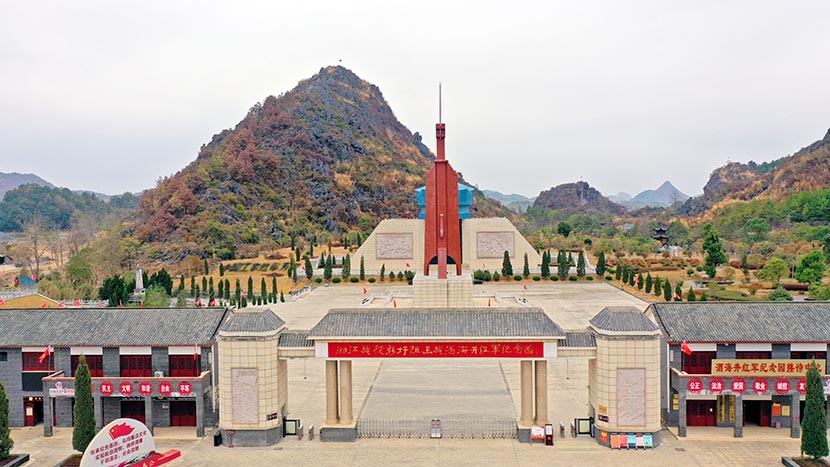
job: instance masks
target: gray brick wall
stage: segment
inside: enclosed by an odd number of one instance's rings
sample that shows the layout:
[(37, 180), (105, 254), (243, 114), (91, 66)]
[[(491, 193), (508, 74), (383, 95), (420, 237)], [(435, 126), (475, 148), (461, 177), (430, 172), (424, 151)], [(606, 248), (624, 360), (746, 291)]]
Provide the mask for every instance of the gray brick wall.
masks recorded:
[(120, 398), (104, 397), (102, 400), (102, 405), (104, 417), (104, 425), (105, 425), (116, 419), (121, 417), (121, 409)]
[[(73, 406), (72, 404), (73, 398), (69, 397), (55, 397), (55, 406), (56, 426), (61, 427), (71, 427), (73, 424)], [(45, 399), (44, 403), (48, 403), (48, 399)]]
[(734, 359), (736, 355), (736, 348), (734, 344), (717, 344), (717, 353), (716, 358), (721, 359)]
[(169, 376), (169, 355), (167, 347), (154, 347), (151, 349), (152, 353), (152, 363), (153, 371), (163, 371), (165, 376)]
[(116, 347), (105, 347), (103, 350), (103, 375), (106, 377), (120, 377), (120, 360), (119, 349)]
[(24, 426), (24, 414), (23, 403), (22, 380), (21, 376), (22, 368), (22, 353), (20, 348), (5, 348), (0, 351), (7, 352), (7, 361), (0, 363), (0, 382), (2, 382), (5, 388), (9, 402), (9, 422), (10, 426), (17, 427)]
[(790, 344), (772, 344), (771, 359), (790, 359)]
[(160, 400), (153, 400), (153, 421), (154, 427), (170, 427), (170, 404), (168, 400), (158, 401)]
[(54, 348), (55, 367), (55, 371), (63, 371), (66, 377), (72, 376), (71, 371), (71, 357), (69, 348)]

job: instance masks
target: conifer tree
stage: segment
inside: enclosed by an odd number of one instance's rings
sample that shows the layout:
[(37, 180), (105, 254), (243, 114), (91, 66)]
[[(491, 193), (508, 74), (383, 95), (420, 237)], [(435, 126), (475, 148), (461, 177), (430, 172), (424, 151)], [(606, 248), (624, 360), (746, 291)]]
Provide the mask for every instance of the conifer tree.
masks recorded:
[(318, 268), (325, 268), (326, 262), (326, 257), (325, 253), (321, 253), (318, 264)]
[(524, 254), (523, 273), (523, 278), (528, 278), (530, 274), (529, 266), (528, 257), (527, 253)]
[(688, 302), (692, 302), (696, 301), (696, 296), (694, 292), (693, 287), (690, 287), (687, 293), (687, 300)]
[(567, 255), (568, 265), (569, 267), (575, 265), (572, 254), (573, 253), (569, 251)]
[(292, 272), (292, 279), (295, 284), (298, 282), (298, 277), (297, 268), (295, 267)]
[(622, 274), (622, 266), (619, 264), (617, 264), (615, 271), (615, 280), (621, 280)]
[(342, 277), (348, 279), (350, 276), (350, 255), (347, 253), (345, 257), (343, 258), (343, 262), (341, 271), (342, 273)]
[(679, 281), (676, 285), (674, 292), (674, 300), (677, 301), (682, 301), (682, 281)]
[(637, 278), (636, 285), (639, 290), (642, 290), (644, 288), (645, 284), (643, 276), (641, 272), (639, 272), (637, 276)]
[(622, 281), (625, 285), (626, 284), (629, 282), (629, 270), (627, 265), (623, 267), (622, 276)]
[(662, 293), (662, 280), (657, 276), (654, 281), (654, 284), (653, 289), (654, 295), (659, 297)]
[(196, 285), (194, 293), (195, 298), (197, 298), (197, 299), (201, 297), (201, 291), (198, 285)]
[(709, 301), (708, 300), (708, 297), (704, 291), (701, 295), (701, 296), (698, 301), (705, 302)]
[(220, 277), (224, 277), (224, 272), (225, 272), (224, 268), (223, 263), (219, 263), (219, 273)]
[(636, 277), (634, 273), (634, 270), (632, 269), (629, 274), (629, 285), (633, 287), (634, 286), (636, 285)]
[(239, 278), (236, 279), (235, 288), (235, 303), (240, 304), (241, 304), (241, 286)]
[(570, 265), (569, 265), (566, 252), (564, 250), (560, 250), (558, 260), (557, 270), (557, 274), (560, 280), (566, 280), (567, 276), (570, 269)]
[(606, 260), (604, 251), (600, 251), (600, 252), (597, 258), (596, 273), (599, 277), (603, 277), (605, 273), (606, 269)]
[(207, 279), (204, 275), (202, 278), (201, 284), (202, 282), (201, 289), (202, 291), (206, 291), (208, 290)]
[(288, 276), (292, 278), (292, 279), (296, 276), (295, 271), (296, 273), (296, 263), (293, 256), (290, 259), (288, 272)]
[[(313, 275), (313, 268), (309, 257), (305, 258), (304, 266), (306, 278), (310, 281), (312, 279)], [(264, 288), (264, 278), (263, 280), (263, 290)]]
[(96, 431), (92, 391), (91, 392), (92, 382), (88, 366), (84, 355), (81, 354), (76, 372), (74, 384), (75, 388), (74, 423), (72, 441), (73, 448), (78, 451), (84, 452), (89, 444), (95, 436)]
[(513, 276), (513, 270), (509, 255), (509, 253), (506, 249), (504, 252), (504, 256), (502, 268), (502, 276)]
[(360, 258), (360, 262), (359, 277), (360, 281), (364, 281), (365, 279), (365, 269), (364, 258), (362, 254)]
[(249, 275), (247, 283), (247, 297), (250, 299), (254, 297), (253, 280), (251, 276)]
[(277, 281), (276, 277), (272, 277), (272, 291), (271, 293), (273, 297), (273, 301), (276, 301), (278, 292)]
[(580, 250), (577, 261), (576, 270), (577, 276), (581, 278), (586, 276), (586, 263), (584, 254), (583, 250)]
[(191, 278), (191, 282), (190, 286), (191, 296), (193, 299), (196, 295), (196, 287), (195, 276), (194, 276), (192, 277)]
[(209, 268), (207, 259), (204, 259), (204, 275), (208, 275), (209, 273)]
[(220, 298), (224, 297), (224, 281), (220, 280), (218, 283), (218, 295)]
[(647, 294), (651, 294), (652, 292), (653, 285), (654, 285), (652, 277), (650, 276), (650, 272), (646, 275), (645, 282), (645, 293)]
[(827, 425), (824, 390), (821, 377), (813, 360), (806, 375), (806, 400), (802, 423), (801, 451), (815, 460), (828, 455)]
[(312, 241), (310, 242), (309, 243), (309, 252), (308, 256), (311, 257), (313, 257), (314, 253), (314, 242)]
[(383, 263), (380, 271), (379, 278), (380, 282), (384, 282), (385, 280), (385, 263)]
[(332, 276), (332, 261), (333, 263), (332, 255), (329, 255), (326, 259), (326, 261), (324, 269), (324, 278), (327, 282), (331, 280)]
[(240, 306), (241, 308), (245, 308), (248, 306), (248, 302), (247, 297), (242, 296), (244, 297), (241, 298), (241, 302)]
[(300, 261), (301, 257), (301, 251), (299, 247), (299, 246), (295, 248), (295, 261), (298, 262)]
[(264, 277), (261, 278), (260, 291), (260, 296), (264, 298), (267, 297), (267, 287), (266, 282)]
[(215, 290), (213, 277), (211, 276), (209, 279), (209, 285), (208, 287), (209, 293), (213, 294), (214, 290)]
[(283, 303), (285, 302), (284, 294), (281, 290), (280, 292), (280, 302)]
[(544, 278), (548, 278), (550, 275), (550, 258), (548, 252), (542, 251), (541, 276)]
[(672, 290), (671, 283), (667, 277), (663, 285), (663, 294), (665, 301), (670, 302), (672, 299)]
[(181, 274), (180, 277), (180, 282), (178, 288), (178, 290), (184, 290), (185, 288), (185, 278), (183, 274)]
[(226, 300), (230, 300), (230, 294), (231, 292), (229, 279), (226, 278), (224, 281), (225, 287), (225, 293), (224, 297)]
[(9, 453), (15, 442), (11, 439), (9, 427), (9, 403), (5, 389), (2, 383), (0, 381), (0, 459), (3, 459), (9, 456)]

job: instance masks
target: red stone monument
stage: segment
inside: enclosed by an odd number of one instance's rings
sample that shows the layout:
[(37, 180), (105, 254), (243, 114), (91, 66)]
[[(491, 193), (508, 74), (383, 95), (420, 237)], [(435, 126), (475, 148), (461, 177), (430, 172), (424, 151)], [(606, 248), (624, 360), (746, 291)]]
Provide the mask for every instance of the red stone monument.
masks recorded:
[(445, 135), (445, 123), (436, 123), (437, 156), (432, 167), (426, 177), (425, 233), (424, 242), (425, 247), (424, 262), (424, 274), (429, 275), (430, 265), (437, 265), (437, 279), (447, 279), (447, 265), (453, 265), (457, 276), (461, 274), (462, 259), (461, 252), (461, 229), (458, 200), (458, 176), (445, 157), (444, 145)]

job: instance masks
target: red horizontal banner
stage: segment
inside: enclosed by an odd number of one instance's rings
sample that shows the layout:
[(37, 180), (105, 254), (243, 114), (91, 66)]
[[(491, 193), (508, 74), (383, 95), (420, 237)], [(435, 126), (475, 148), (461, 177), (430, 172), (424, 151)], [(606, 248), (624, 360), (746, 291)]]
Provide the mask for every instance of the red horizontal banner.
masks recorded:
[(328, 358), (335, 358), (544, 358), (544, 342), (390, 342), (328, 342)]

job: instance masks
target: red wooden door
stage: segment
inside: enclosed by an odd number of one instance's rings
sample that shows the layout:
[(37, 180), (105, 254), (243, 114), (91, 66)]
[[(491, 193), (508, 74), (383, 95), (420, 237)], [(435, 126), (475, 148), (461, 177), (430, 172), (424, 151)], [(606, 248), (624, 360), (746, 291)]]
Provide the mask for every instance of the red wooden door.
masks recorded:
[(196, 426), (196, 414), (195, 401), (171, 401), (170, 406), (171, 422), (171, 426)]
[(769, 427), (771, 424), (771, 402), (765, 401), (760, 404), (760, 421), (759, 425), (763, 427)]
[(145, 403), (142, 401), (121, 401), (121, 414), (122, 418), (128, 418), (136, 420), (146, 424), (145, 407)]
[(34, 403), (30, 401), (26, 401), (24, 404), (24, 410), (25, 426), (35, 426), (36, 423), (35, 418), (34, 407)]

